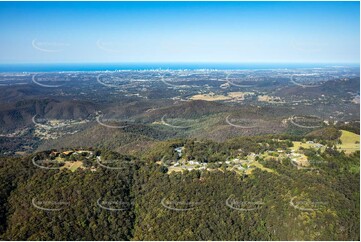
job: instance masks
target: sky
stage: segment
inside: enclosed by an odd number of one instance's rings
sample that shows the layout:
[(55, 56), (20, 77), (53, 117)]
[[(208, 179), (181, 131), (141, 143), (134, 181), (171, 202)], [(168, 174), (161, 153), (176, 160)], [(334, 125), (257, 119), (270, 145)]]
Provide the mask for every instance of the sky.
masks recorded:
[(112, 63), (135, 62), (140, 63), (155, 62), (162, 63), (179, 62), (254, 63), (360, 63), (360, 10), (359, 2), (105, 2), (0, 2), (0, 63)]

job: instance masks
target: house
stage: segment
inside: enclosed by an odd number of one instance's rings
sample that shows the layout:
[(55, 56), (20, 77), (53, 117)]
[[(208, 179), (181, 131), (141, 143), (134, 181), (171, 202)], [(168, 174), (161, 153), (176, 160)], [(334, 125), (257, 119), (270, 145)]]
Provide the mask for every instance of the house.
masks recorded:
[(174, 149), (178, 154), (179, 157), (183, 156), (182, 155), (182, 153), (183, 147), (178, 147)]
[(74, 152), (72, 151), (64, 151), (63, 154), (68, 156), (69, 155), (70, 155)]
[(51, 151), (50, 156), (56, 157), (61, 153), (56, 151)]
[(193, 160), (189, 161), (189, 164), (192, 165), (199, 165), (200, 163), (196, 161), (191, 161)]

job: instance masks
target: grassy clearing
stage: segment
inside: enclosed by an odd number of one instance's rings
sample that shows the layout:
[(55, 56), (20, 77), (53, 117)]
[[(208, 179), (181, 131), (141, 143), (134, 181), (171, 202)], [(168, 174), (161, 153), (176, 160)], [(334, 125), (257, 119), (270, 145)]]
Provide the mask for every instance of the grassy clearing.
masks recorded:
[(298, 151), (301, 147), (307, 149), (312, 148), (314, 144), (305, 143), (298, 141), (294, 141), (292, 142), (293, 144), (294, 150)]
[(345, 151), (346, 154), (349, 154), (358, 150), (360, 150), (360, 143), (359, 145), (360, 139), (360, 135), (344, 130), (341, 130), (342, 134), (340, 138), (342, 144), (338, 145), (337, 146), (338, 149)]
[(269, 172), (274, 173), (274, 170), (273, 170), (269, 168), (264, 167), (264, 166), (257, 161), (255, 161), (250, 164), (253, 165), (258, 168), (264, 171), (265, 171)]
[(247, 95), (253, 95), (253, 93), (251, 92), (230, 92), (226, 95), (218, 95), (213, 93), (205, 94), (197, 94), (191, 97), (190, 99), (192, 100), (196, 100), (215, 101), (220, 101), (239, 100), (244, 100)]
[(184, 168), (180, 167), (168, 167), (168, 172), (167, 173), (169, 174), (173, 172), (183, 172), (183, 170), (186, 170)]
[(298, 141), (292, 141), (293, 145), (293, 146), (292, 150), (293, 149), (297, 152), (301, 147), (305, 149), (309, 149), (312, 148), (317, 149), (315, 150), (321, 149), (322, 152), (324, 152), (326, 147), (324, 146), (320, 148), (315, 146), (317, 146), (317, 144), (313, 143), (315, 144), (310, 143), (306, 143)]
[(189, 99), (193, 100), (197, 100), (214, 101), (223, 101), (233, 99), (230, 97), (222, 95), (208, 94), (198, 94), (193, 96)]
[(82, 161), (71, 162), (67, 161), (68, 162), (65, 162), (64, 166), (61, 167), (61, 169), (68, 169), (73, 172), (77, 170), (79, 168), (84, 168), (82, 164), (83, 164)]
[(64, 162), (65, 160), (65, 158), (60, 158), (62, 157), (58, 156), (54, 159), (59, 162)]

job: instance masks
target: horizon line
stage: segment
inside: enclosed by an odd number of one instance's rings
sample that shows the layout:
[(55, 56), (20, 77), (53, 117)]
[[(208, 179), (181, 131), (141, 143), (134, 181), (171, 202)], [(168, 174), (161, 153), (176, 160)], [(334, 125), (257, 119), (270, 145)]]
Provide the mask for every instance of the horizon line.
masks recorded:
[(267, 62), (216, 62), (212, 61), (208, 62), (198, 61), (199, 62), (178, 61), (180, 62), (170, 61), (166, 62), (162, 61), (156, 62), (157, 61), (144, 62), (140, 62), (130, 61), (128, 62), (0, 62), (0, 65), (47, 65), (66, 64), (70, 64), (68, 65), (75, 64), (120, 64), (355, 64), (360, 65), (360, 62), (344, 62), (342, 61), (338, 62), (334, 61), (328, 62), (306, 62), (308, 61), (302, 62)]

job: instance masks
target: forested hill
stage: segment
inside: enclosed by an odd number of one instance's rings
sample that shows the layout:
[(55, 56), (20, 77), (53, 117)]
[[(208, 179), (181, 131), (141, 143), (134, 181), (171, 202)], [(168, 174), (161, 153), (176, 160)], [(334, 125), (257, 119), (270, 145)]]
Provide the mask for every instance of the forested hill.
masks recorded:
[[(294, 165), (291, 159), (260, 158), (250, 172), (241, 172), (229, 169), (223, 165), (217, 166), (217, 156), (203, 160), (214, 165), (212, 169), (194, 169), (190, 171), (172, 172), (164, 164), (158, 160), (157, 156), (167, 156), (167, 147), (176, 147), (184, 144), (186, 156), (195, 156), (199, 149), (219, 150), (220, 155), (224, 147), (231, 151), (240, 151), (239, 146), (244, 147), (242, 152), (259, 152), (265, 149), (261, 142), (262, 137), (232, 140), (217, 145), (211, 142), (204, 144), (198, 142), (178, 140), (159, 144), (158, 149), (147, 153), (140, 157), (124, 155), (104, 150), (78, 151), (47, 151), (24, 158), (2, 158), (0, 162), (0, 221), (1, 239), (6, 240), (359, 240), (359, 204), (359, 152), (347, 154), (328, 147), (322, 152), (310, 149), (305, 151), (306, 156), (317, 159), (312, 169), (303, 169)], [(268, 143), (268, 149), (273, 149), (280, 145), (286, 150), (290, 142), (270, 142), (274, 139), (263, 137)], [(39, 165), (46, 157), (50, 157), (49, 162)], [(87, 159), (92, 156), (94, 160)]]

